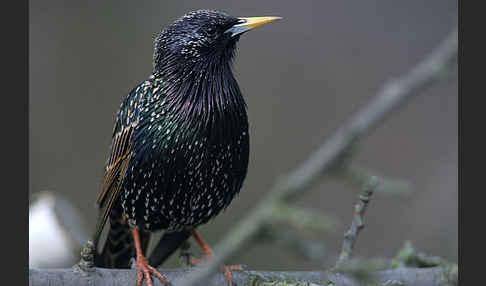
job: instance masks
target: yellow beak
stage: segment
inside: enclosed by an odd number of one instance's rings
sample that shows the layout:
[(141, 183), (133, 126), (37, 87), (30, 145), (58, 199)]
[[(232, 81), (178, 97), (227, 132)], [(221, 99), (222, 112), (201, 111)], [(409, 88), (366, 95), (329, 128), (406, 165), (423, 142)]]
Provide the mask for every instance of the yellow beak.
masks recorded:
[(235, 25), (226, 31), (232, 33), (231, 37), (232, 36), (238, 35), (250, 30), (268, 23), (270, 23), (283, 18), (279, 17), (240, 17), (240, 23)]

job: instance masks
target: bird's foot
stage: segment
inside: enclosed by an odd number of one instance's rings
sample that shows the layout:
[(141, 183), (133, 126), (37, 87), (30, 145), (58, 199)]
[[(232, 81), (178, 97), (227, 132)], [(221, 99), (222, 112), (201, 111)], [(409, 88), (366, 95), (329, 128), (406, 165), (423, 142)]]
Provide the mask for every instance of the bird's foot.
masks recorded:
[[(211, 259), (215, 255), (210, 247), (198, 233), (195, 228), (191, 228), (190, 231), (192, 235), (203, 251), (205, 255), (206, 259)], [(245, 269), (244, 265), (231, 265), (227, 266), (222, 264), (221, 269), (226, 275), (229, 286), (233, 286), (232, 279), (233, 281), (231, 271), (236, 270), (241, 271)], [(193, 257), (189, 254), (187, 254), (187, 261), (189, 265), (196, 266), (202, 264), (203, 260)]]
[(145, 277), (146, 282), (148, 286), (153, 286), (151, 275), (152, 274), (156, 277), (165, 285), (170, 285), (170, 284), (167, 278), (163, 275), (155, 268), (148, 264), (147, 259), (142, 255), (138, 255), (136, 261), (133, 265), (132, 263), (132, 268), (136, 268), (138, 269), (137, 274), (137, 286), (141, 286), (144, 278)]
[[(229, 286), (233, 285), (233, 278), (231, 272), (232, 271), (241, 271), (245, 270), (247, 266), (242, 264), (239, 264), (235, 265), (221, 265), (220, 267), (220, 271), (224, 273), (227, 279), (228, 283)], [(185, 252), (181, 254), (182, 257), (185, 261), (185, 263), (191, 266), (199, 266), (203, 264), (205, 260), (209, 260), (214, 256), (206, 254), (205, 259), (198, 258), (193, 256), (189, 253)]]

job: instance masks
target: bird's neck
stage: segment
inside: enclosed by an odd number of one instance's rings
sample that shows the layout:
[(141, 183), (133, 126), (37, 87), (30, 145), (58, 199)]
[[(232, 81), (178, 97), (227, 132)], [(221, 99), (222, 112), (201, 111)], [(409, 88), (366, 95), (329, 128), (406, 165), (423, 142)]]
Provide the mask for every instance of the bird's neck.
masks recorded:
[(217, 121), (226, 120), (239, 120), (239, 118), (246, 118), (246, 106), (240, 90), (231, 70), (231, 63), (220, 57), (218, 60), (210, 59), (193, 63), (180, 64), (177, 66), (168, 66), (166, 69), (162, 68), (155, 72), (156, 77), (161, 77), (170, 107), (173, 112), (178, 114), (178, 117), (189, 119), (196, 119), (201, 122), (214, 125)]

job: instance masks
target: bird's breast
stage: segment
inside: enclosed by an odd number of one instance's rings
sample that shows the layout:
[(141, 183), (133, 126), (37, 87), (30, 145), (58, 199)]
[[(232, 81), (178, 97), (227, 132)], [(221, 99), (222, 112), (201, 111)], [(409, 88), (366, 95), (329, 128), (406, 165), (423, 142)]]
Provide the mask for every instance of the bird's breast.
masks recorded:
[(249, 157), (249, 138), (246, 111), (226, 115), (220, 112), (216, 117), (219, 122), (201, 122), (196, 119), (178, 118), (176, 114), (172, 114), (161, 106), (154, 106), (143, 114), (146, 119), (139, 124), (134, 134), (132, 159), (124, 180), (124, 190), (122, 201), (122, 207), (131, 224), (151, 230), (163, 229), (176, 230), (205, 223), (226, 208), (240, 190), (246, 176)]

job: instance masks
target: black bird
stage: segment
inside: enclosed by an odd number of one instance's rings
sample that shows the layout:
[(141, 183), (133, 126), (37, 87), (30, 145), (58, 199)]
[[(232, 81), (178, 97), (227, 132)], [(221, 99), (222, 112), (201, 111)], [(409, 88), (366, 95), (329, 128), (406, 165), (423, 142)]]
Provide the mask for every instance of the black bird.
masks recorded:
[[(152, 285), (150, 272), (167, 284), (167, 279), (146, 261), (145, 252), (151, 231), (163, 230), (170, 232), (189, 231), (203, 249), (206, 255), (212, 256), (212, 251), (195, 230), (197, 226), (205, 223), (225, 209), (239, 192), (247, 173), (249, 154), (249, 138), (246, 105), (231, 69), (237, 41), (243, 33), (258, 26), (275, 21), (279, 17), (263, 17), (237, 18), (221, 12), (206, 10), (199, 10), (185, 15), (163, 30), (155, 39), (153, 74), (133, 89), (123, 101), (116, 116), (109, 156), (107, 160), (101, 191), (96, 200), (101, 210), (95, 236), (96, 244), (106, 222), (110, 217), (110, 229), (101, 254), (97, 258), (97, 266), (117, 268), (128, 267), (130, 259), (136, 255), (136, 265), (138, 269), (138, 286), (145, 276), (148, 284)], [(226, 267), (227, 278), (231, 281), (230, 268)]]

